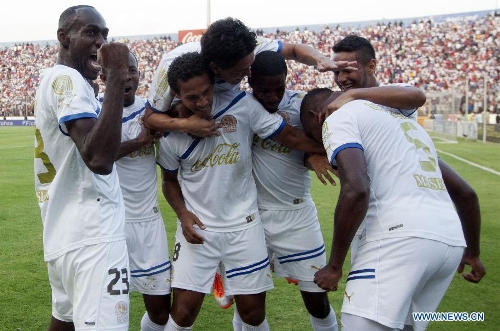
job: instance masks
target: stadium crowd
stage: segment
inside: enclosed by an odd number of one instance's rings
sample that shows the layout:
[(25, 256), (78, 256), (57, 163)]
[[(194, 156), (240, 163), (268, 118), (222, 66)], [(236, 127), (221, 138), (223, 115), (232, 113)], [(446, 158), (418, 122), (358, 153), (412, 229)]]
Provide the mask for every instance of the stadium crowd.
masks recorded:
[[(500, 98), (498, 82), (500, 74), (500, 17), (496, 12), (481, 17), (477, 16), (454, 17), (441, 21), (423, 18), (410, 24), (395, 21), (391, 23), (384, 22), (362, 27), (325, 27), (319, 32), (306, 30), (282, 31), (278, 29), (275, 33), (265, 33), (261, 30), (256, 30), (257, 34), (267, 38), (280, 39), (284, 41), (308, 44), (326, 55), (331, 55), (331, 47), (338, 40), (349, 34), (354, 33), (370, 40), (376, 50), (378, 61), (378, 80), (383, 83), (407, 82), (423, 89), (427, 94), (451, 91), (460, 97), (456, 111), (480, 112), (483, 106), (484, 78), (487, 77), (487, 110), (492, 113), (497, 113), (500, 109)], [(4, 116), (17, 116), (32, 115), (35, 89), (39, 81), (40, 69), (54, 65), (57, 55), (57, 45), (44, 45), (29, 43), (24, 43), (0, 49), (1, 66), (0, 71), (0, 113)], [(129, 39), (123, 40), (138, 57), (141, 74), (141, 84), (137, 92), (141, 96), (146, 97), (155, 70), (163, 54), (176, 47), (179, 43), (167, 37), (157, 37), (150, 39)], [(320, 73), (313, 68), (293, 61), (289, 61), (288, 89), (308, 91), (315, 87), (326, 87), (336, 89), (332, 73)], [(466, 82), (468, 82), (468, 106), (465, 105)], [(247, 82), (242, 82), (242, 88), (248, 88)]]

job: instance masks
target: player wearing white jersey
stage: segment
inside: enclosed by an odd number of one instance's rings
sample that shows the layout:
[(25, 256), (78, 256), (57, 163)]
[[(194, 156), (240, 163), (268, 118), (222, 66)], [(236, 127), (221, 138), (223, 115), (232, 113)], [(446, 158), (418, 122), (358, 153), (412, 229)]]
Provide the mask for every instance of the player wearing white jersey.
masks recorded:
[(279, 52), (287, 59), (292, 59), (306, 64), (315, 66), (319, 71), (329, 71), (340, 68), (348, 68), (355, 70), (353, 63), (341, 62), (335, 62), (307, 45), (288, 43), (270, 39), (260, 38), (239, 20), (229, 17), (212, 23), (202, 37), (200, 42), (193, 42), (182, 45), (164, 55), (155, 73), (149, 93), (145, 121), (150, 128), (160, 131), (177, 131), (188, 132), (200, 137), (217, 134), (213, 132), (219, 128), (214, 121), (206, 120), (193, 115), (189, 119), (173, 118), (165, 114), (168, 110), (174, 97), (171, 88), (169, 87), (167, 71), (170, 64), (176, 57), (187, 52), (200, 52), (208, 62), (216, 78), (215, 91), (224, 90), (238, 89), (241, 81), (244, 77), (250, 74), (250, 67), (256, 54), (265, 50)]
[[(124, 91), (125, 95), (122, 121), (122, 141), (116, 164), (121, 189), (125, 204), (125, 226), (130, 264), (130, 290), (142, 293), (146, 309), (141, 322), (141, 331), (163, 330), (168, 320), (170, 309), (170, 264), (167, 237), (164, 223), (159, 209), (157, 192), (158, 188), (156, 162), (154, 142), (161, 134), (152, 135), (142, 124), (146, 100), (135, 95), (139, 82), (140, 74), (136, 57), (130, 52), (129, 57), (129, 75)], [(100, 77), (105, 84), (107, 80), (107, 71), (103, 70)]]
[[(342, 266), (351, 243), (351, 270), (348, 275), (342, 311), (342, 325), (349, 330), (374, 330), (401, 329), (410, 324), (414, 330), (425, 330), (428, 322), (412, 321), (411, 313), (417, 311), (435, 311), (448, 287), (464, 253), (465, 242), (462, 227), (466, 230), (467, 242), (474, 251), (480, 244), (475, 236), (480, 221), (466, 218), (472, 213), (462, 213), (464, 208), (459, 209), (460, 217), (456, 212), (439, 167), (437, 154), (432, 141), (423, 128), (412, 120), (392, 109), (362, 100), (349, 102), (325, 119), (321, 135), (316, 111), (331, 95), (331, 91), (319, 89), (308, 94), (302, 103), (301, 118), (305, 130), (319, 140), (323, 140), (330, 161), (337, 166), (341, 185), (341, 190), (335, 213), (332, 249), (329, 264), (315, 275), (315, 282), (325, 290), (336, 290), (338, 282), (342, 276)], [(483, 273), (472, 276), (478, 282), (484, 274), (482, 265), (473, 271)]]
[[(49, 278), (52, 290), (52, 318), (48, 330), (82, 330), (90, 327), (102, 330), (128, 330), (129, 304), (128, 292), (129, 288), (128, 258), (124, 227), (124, 204), (114, 163), (120, 144), (121, 118), (123, 106), (123, 92), (127, 76), (129, 50), (125, 45), (114, 43), (107, 44), (108, 29), (102, 16), (92, 6), (76, 6), (66, 9), (60, 16), (57, 34), (60, 45), (56, 66), (44, 71), (36, 94), (35, 119), (35, 187), (43, 224), (44, 257), (47, 262)], [(88, 82), (97, 78), (101, 66), (109, 71), (111, 86), (101, 108), (95, 97), (94, 90)]]
[(243, 329), (268, 330), (265, 318), (265, 291), (272, 287), (264, 233), (258, 212), (256, 187), (252, 177), (251, 148), (254, 133), (267, 138), (272, 137), (288, 146), (318, 152), (322, 150), (299, 130), (287, 125), (279, 115), (270, 114), (247, 92), (230, 91), (214, 94), (212, 72), (202, 56), (195, 51), (176, 58), (170, 67), (168, 73), (170, 86), (178, 95), (184, 107), (185, 117), (195, 113), (202, 118), (213, 118), (222, 124), (221, 136), (192, 139), (190, 135), (174, 131), (161, 140), (158, 162), (163, 168), (163, 193), (179, 219), (173, 258), (173, 271), (172, 280), (173, 296), (172, 311), (166, 330), (190, 329), (196, 318), (206, 293), (210, 293), (215, 273), (220, 262), (224, 263), (228, 281), (227, 294), (234, 294), (237, 307), (243, 321)]
[[(311, 180), (308, 169), (304, 164), (304, 153), (285, 147), (271, 139), (263, 139), (255, 135), (252, 150), (253, 172), (257, 187), (259, 209), (264, 227), (268, 249), (275, 260), (275, 274), (280, 277), (287, 277), (297, 280), (300, 291), (309, 314), (313, 330), (338, 330), (335, 314), (329, 303), (327, 294), (313, 282), (315, 272), (326, 264), (325, 248), (315, 205), (310, 194)], [(268, 112), (280, 114), (290, 125), (302, 129), (300, 118), (300, 107), (304, 93), (285, 89), (287, 68), (284, 58), (276, 52), (265, 51), (257, 55), (252, 66), (252, 76), (248, 78), (253, 94)]]

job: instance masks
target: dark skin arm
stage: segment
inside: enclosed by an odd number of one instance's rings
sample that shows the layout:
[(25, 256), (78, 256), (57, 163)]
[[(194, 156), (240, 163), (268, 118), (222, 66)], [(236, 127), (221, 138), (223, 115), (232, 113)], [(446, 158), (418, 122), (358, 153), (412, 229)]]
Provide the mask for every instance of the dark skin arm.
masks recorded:
[(285, 59), (290, 60), (294, 60), (307, 65), (314, 66), (318, 71), (322, 72), (338, 70), (340, 68), (348, 70), (357, 70), (356, 61), (349, 62), (345, 61), (334, 61), (330, 59), (324, 55), (308, 45), (302, 44), (288, 43), (284, 42), (280, 53)]
[(159, 113), (153, 112), (151, 108), (147, 105), (143, 120), (146, 127), (154, 131), (167, 132), (172, 132), (177, 131), (190, 134), (194, 136), (201, 137), (220, 135), (220, 132), (216, 131), (219, 127), (219, 125), (215, 123), (215, 120), (209, 120), (203, 119), (195, 115), (185, 118), (177, 118), (165, 113)]
[(323, 145), (315, 140), (307, 136), (304, 131), (286, 124), (280, 132), (275, 136), (272, 139), (280, 143), (284, 146), (297, 150), (309, 153), (317, 153), (324, 154), (325, 152)]
[(81, 156), (88, 168), (94, 173), (105, 175), (111, 173), (114, 162), (118, 154), (121, 141), (121, 122), (124, 100), (124, 96), (123, 92), (128, 74), (128, 58), (129, 50), (125, 44), (115, 43), (110, 43), (101, 45), (98, 51), (98, 60), (102, 67), (109, 71), (108, 78), (110, 88), (106, 90), (106, 94), (103, 101), (101, 113), (97, 119), (89, 118), (84, 118), (66, 122), (66, 126), (69, 134), (78, 149)]
[(143, 128), (137, 137), (135, 138), (121, 143), (118, 155), (117, 160), (128, 155), (133, 152), (137, 151), (143, 147), (153, 144), (154, 140), (161, 137), (162, 133), (158, 133), (151, 134), (149, 129)]
[(177, 172), (170, 172), (162, 169), (162, 191), (165, 198), (176, 214), (180, 221), (183, 234), (188, 242), (192, 244), (203, 244), (204, 238), (196, 232), (193, 226), (196, 225), (201, 229), (205, 229), (204, 224), (200, 221), (198, 217), (187, 209), (177, 176)]
[(351, 89), (346, 91), (329, 103), (322, 109), (320, 115), (320, 120), (323, 120), (335, 111), (345, 104), (351, 101), (360, 99), (370, 101), (374, 103), (398, 109), (415, 109), (425, 104), (426, 100), (425, 93), (419, 88), (408, 86), (396, 86), (392, 85), (388, 86), (363, 88)]
[(367, 167), (363, 151), (357, 148), (348, 148), (339, 152), (336, 159), (341, 187), (339, 198), (335, 211), (334, 218), (334, 231), (329, 263), (315, 274), (314, 282), (320, 287), (327, 291), (336, 291), (338, 283), (342, 276), (342, 268), (351, 243), (357, 230), (361, 224), (365, 216), (368, 209), (370, 190), (370, 182), (367, 173)]
[(329, 161), (326, 154), (314, 154), (306, 153), (304, 159), (304, 165), (310, 170), (315, 171), (316, 175), (320, 181), (323, 185), (327, 185), (327, 180), (331, 185), (336, 186), (336, 183), (334, 179), (330, 174), (330, 173), (338, 177), (338, 173), (337, 170), (334, 170)]
[[(479, 258), (480, 250), (480, 227), (481, 219), (479, 201), (476, 193), (468, 183), (446, 163), (439, 158), (439, 164), (445, 185), (454, 204), (460, 219), (467, 246), (465, 250), (460, 264), (457, 271), (462, 274), (463, 278), (470, 282), (477, 283), (483, 278), (486, 272), (484, 266)], [(463, 273), (466, 265), (471, 265), (471, 273)]]

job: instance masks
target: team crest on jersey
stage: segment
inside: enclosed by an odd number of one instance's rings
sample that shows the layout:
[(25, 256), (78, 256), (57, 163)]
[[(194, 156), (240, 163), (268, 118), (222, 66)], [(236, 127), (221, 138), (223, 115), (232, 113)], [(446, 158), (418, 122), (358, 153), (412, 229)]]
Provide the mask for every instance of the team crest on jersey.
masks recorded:
[(277, 111), (278, 114), (285, 120), (287, 124), (290, 124), (290, 117), (289, 113), (282, 111)]
[(228, 133), (237, 131), (237, 119), (232, 115), (226, 115), (222, 117), (220, 123), (222, 126), (223, 132)]
[(129, 312), (128, 305), (125, 301), (121, 301), (117, 303), (115, 307), (115, 313), (117, 317), (117, 322), (120, 323), (127, 323), (129, 318)]

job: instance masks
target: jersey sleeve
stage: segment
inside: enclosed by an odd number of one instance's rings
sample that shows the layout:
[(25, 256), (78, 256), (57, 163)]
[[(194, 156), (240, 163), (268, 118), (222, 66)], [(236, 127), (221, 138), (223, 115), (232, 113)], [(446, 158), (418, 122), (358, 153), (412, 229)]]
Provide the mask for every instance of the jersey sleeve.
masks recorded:
[(176, 153), (174, 148), (175, 142), (174, 134), (171, 134), (166, 137), (161, 138), (159, 141), (156, 161), (159, 166), (168, 171), (172, 171), (173, 172), (178, 170), (180, 164), (180, 160)]
[(331, 164), (336, 167), (336, 163), (335, 159), (338, 153), (344, 149), (349, 148), (358, 148), (364, 150), (360, 132), (358, 128), (357, 118), (359, 117), (352, 113), (356, 102), (350, 102), (329, 116), (323, 124), (322, 131), (322, 137), (324, 146)]
[(51, 85), (52, 91), (55, 95), (57, 99), (56, 114), (60, 130), (68, 136), (68, 132), (65, 123), (73, 120), (85, 118), (97, 118), (100, 111), (99, 104), (92, 88), (76, 70), (66, 70), (60, 72), (54, 77)]
[(257, 43), (256, 47), (254, 51), (255, 55), (261, 52), (266, 51), (272, 51), (280, 53), (283, 47), (283, 45), (282, 41), (278, 40), (269, 39), (269, 38), (258, 37), (257, 39)]

